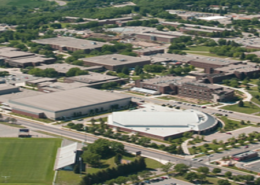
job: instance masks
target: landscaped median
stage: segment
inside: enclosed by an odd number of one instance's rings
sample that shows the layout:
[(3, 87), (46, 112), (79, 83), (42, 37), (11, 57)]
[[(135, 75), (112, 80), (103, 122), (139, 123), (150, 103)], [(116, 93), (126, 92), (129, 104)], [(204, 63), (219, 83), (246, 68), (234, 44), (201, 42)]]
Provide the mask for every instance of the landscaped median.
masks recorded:
[[(199, 155), (195, 157), (200, 157), (211, 153), (215, 153), (231, 149), (232, 148), (238, 148), (238, 147), (247, 145), (251, 143), (255, 143), (259, 141), (260, 141), (260, 133), (254, 132), (247, 135), (242, 133), (242, 134), (239, 135), (238, 138), (233, 137), (228, 139), (228, 141), (226, 142), (214, 140), (213, 139), (212, 143), (206, 143), (200, 146), (192, 146), (189, 150), (191, 154), (197, 154)], [(201, 154), (202, 153), (204, 154)]]
[(238, 112), (246, 114), (250, 114), (260, 112), (260, 107), (259, 107), (255, 105), (251, 102), (243, 102), (244, 104), (243, 106), (239, 106), (239, 104), (229, 105), (222, 107), (220, 108), (222, 109), (232, 111)]

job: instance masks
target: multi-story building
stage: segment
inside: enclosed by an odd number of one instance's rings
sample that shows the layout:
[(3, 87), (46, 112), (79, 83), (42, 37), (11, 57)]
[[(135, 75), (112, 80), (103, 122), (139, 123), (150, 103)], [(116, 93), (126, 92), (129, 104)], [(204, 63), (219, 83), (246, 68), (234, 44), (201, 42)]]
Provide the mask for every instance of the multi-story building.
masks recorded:
[(208, 84), (200, 83), (202, 82), (190, 78), (184, 77), (164, 76), (166, 77), (162, 77), (144, 80), (143, 81), (139, 80), (135, 81), (135, 86), (141, 88), (157, 91), (159, 93), (164, 94), (168, 94), (177, 95), (190, 98), (205, 100), (214, 101), (214, 102), (223, 101), (229, 101), (233, 99), (234, 97), (234, 91), (228, 88), (226, 88), (219, 86)]

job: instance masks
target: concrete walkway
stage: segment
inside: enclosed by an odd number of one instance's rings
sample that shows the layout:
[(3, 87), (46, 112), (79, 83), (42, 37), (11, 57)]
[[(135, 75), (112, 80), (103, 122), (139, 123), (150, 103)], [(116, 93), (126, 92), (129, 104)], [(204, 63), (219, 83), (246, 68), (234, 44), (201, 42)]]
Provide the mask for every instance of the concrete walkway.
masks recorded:
[(188, 148), (188, 142), (193, 140), (193, 138), (191, 138), (187, 140), (182, 143), (181, 146), (184, 153), (184, 154), (189, 155), (190, 155), (190, 152)]

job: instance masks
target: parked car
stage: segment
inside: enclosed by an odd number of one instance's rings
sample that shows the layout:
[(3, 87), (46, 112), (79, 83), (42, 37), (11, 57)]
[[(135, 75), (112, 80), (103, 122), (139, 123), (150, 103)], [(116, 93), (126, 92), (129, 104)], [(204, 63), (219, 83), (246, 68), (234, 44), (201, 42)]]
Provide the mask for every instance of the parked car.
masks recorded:
[(232, 133), (230, 132), (226, 132), (226, 134), (232, 135)]

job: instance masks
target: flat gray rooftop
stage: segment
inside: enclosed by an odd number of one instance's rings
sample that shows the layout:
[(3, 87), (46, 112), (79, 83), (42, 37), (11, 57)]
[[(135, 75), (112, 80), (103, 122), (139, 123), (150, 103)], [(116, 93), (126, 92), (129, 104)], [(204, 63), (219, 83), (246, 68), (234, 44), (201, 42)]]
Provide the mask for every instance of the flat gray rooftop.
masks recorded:
[(260, 71), (260, 68), (253, 65), (237, 64), (239, 65), (231, 65), (218, 68), (214, 69), (216, 70), (226, 72), (236, 72), (234, 71), (241, 72), (247, 72)]
[(83, 88), (79, 88), (65, 91), (57, 92), (46, 94), (35, 96), (11, 100), (9, 101), (14, 105), (23, 106), (25, 109), (26, 107), (51, 112), (56, 112), (71, 109), (88, 106), (104, 103), (114, 101), (125, 99), (132, 99), (129, 97), (123, 97), (118, 94), (107, 92), (86, 87), (81, 87)]
[(201, 57), (203, 58), (198, 58), (191, 61), (194, 61), (204, 63), (219, 65), (224, 65), (222, 66), (226, 65), (235, 64), (241, 63), (241, 61), (233, 60), (228, 60), (217, 58)]
[(87, 83), (91, 83), (101, 81), (111, 80), (118, 79), (120, 79), (116, 76), (112, 76), (99, 73), (91, 72), (90, 71), (88, 75), (83, 75), (67, 78), (73, 80)]
[(78, 59), (81, 60), (82, 60), (86, 62), (90, 62), (95, 63), (101, 65), (109, 65), (113, 66), (125, 64), (128, 64), (141, 62), (148, 61), (147, 59), (144, 59), (140, 57), (134, 57), (125, 55), (115, 54), (112, 54), (108, 55), (104, 55), (93, 57)]
[[(71, 69), (72, 68), (80, 68), (82, 70), (87, 70), (90, 68), (81, 66), (66, 64), (67, 63), (63, 63), (61, 64), (51, 64), (47, 65), (37, 66), (37, 68), (43, 69), (43, 70), (48, 68), (52, 68), (56, 70), (57, 72), (61, 73), (65, 73)], [(95, 67), (94, 65), (93, 67)]]
[(99, 48), (106, 44), (110, 44), (108, 43), (100, 42), (87, 40), (83, 39), (79, 39), (70, 37), (56, 37), (54, 38), (50, 38), (37, 40), (33, 40), (33, 42), (41, 44), (58, 45), (61, 47), (70, 47), (84, 50), (85, 49), (92, 49)]
[(54, 58), (46, 58), (39, 56), (34, 56), (30, 57), (22, 58), (13, 59), (12, 61), (14, 62), (23, 64), (24, 63), (35, 63), (44, 62), (48, 60), (54, 60)]
[(0, 91), (7, 90), (11, 89), (9, 90), (14, 89), (20, 88), (12, 85), (4, 84), (0, 84)]
[(158, 77), (150, 79), (145, 79), (144, 78), (143, 83), (148, 84), (162, 86), (169, 86), (169, 84), (175, 84), (175, 85), (184, 83), (189, 82), (194, 83), (195, 81), (195, 79), (191, 78), (183, 77), (167, 76), (162, 76)]
[(45, 90), (45, 92), (48, 91), (56, 92), (61, 91), (67, 90), (74, 89), (82, 87), (86, 87), (87, 85), (88, 84), (77, 82), (70, 83), (54, 82), (44, 82), (39, 84), (39, 87)]
[(36, 55), (33, 53), (26, 52), (20, 51), (15, 51), (3, 49), (4, 50), (0, 50), (0, 56), (10, 58), (23, 57)]

